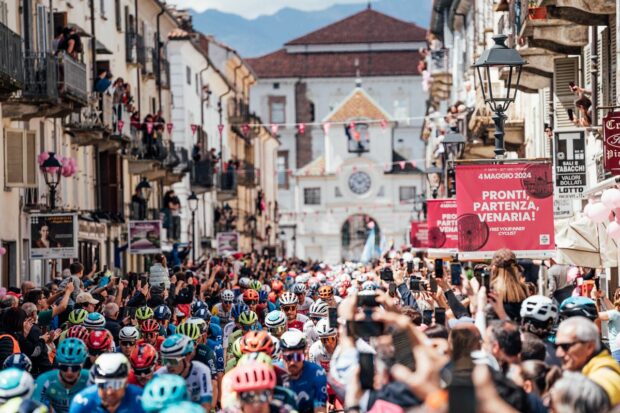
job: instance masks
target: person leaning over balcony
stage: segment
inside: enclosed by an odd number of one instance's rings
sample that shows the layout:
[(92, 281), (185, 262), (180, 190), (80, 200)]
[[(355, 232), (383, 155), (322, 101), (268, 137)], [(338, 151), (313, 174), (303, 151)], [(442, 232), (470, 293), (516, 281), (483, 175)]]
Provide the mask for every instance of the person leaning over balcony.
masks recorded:
[(154, 286), (160, 286), (162, 283), (166, 289), (170, 289), (170, 280), (167, 265), (166, 259), (165, 255), (161, 254), (157, 254), (154, 260), (154, 264), (150, 267), (149, 272), (149, 285)]

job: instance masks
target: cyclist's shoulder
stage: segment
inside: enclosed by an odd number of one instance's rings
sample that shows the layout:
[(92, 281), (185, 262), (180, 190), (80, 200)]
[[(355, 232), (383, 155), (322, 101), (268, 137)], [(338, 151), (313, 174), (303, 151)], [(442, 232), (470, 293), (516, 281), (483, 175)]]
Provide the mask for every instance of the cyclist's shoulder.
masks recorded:
[(49, 384), (58, 381), (58, 371), (56, 370), (50, 370), (38, 376), (35, 380), (36, 385)]
[(191, 374), (189, 375), (193, 375), (198, 376), (202, 374), (210, 374), (210, 370), (208, 366), (200, 361), (193, 360), (191, 363), (192, 363)]
[(303, 374), (307, 376), (311, 376), (316, 377), (325, 376), (326, 374), (325, 370), (319, 364), (305, 360), (304, 363)]

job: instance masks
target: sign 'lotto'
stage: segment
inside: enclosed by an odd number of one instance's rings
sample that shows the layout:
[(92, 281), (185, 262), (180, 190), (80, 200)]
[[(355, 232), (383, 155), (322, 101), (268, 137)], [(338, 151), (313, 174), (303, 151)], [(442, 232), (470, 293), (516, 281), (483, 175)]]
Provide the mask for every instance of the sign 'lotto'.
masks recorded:
[(457, 221), (459, 257), (466, 259), (484, 259), (491, 258), (497, 249), (506, 248), (513, 250), (518, 257), (529, 258), (544, 258), (553, 256), (555, 247), (554, 240), (554, 227), (553, 184), (551, 164), (547, 163), (530, 164), (462, 165), (456, 166), (457, 198)]
[(603, 119), (604, 151), (604, 169), (614, 175), (620, 175), (620, 112), (609, 112)]

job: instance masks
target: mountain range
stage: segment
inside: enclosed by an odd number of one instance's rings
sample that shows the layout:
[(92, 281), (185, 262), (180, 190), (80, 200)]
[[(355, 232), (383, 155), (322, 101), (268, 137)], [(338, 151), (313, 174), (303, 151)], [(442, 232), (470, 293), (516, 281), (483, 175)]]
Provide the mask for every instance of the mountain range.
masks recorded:
[[(195, 29), (214, 36), (235, 49), (244, 57), (257, 57), (279, 49), (286, 42), (356, 13), (367, 7), (368, 2), (361, 2), (356, 4), (345, 4), (335, 5), (321, 11), (302, 11), (291, 7), (284, 8), (271, 15), (260, 16), (254, 19), (247, 19), (239, 15), (212, 10), (207, 10), (201, 13), (192, 12), (193, 25)], [(373, 9), (398, 18), (415, 23), (422, 27), (428, 27), (431, 12), (432, 2), (427, 0), (379, 0), (372, 3)]]

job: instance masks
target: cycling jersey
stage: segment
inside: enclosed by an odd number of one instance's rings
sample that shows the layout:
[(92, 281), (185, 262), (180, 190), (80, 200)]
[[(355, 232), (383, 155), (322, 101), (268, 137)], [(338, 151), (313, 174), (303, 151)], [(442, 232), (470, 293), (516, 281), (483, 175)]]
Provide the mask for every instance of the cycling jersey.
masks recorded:
[(218, 324), (210, 323), (209, 325), (208, 334), (208, 338), (218, 342), (219, 344), (223, 344), (223, 330)]
[(229, 339), (235, 328), (235, 323), (231, 321), (223, 327), (223, 344), (225, 348), (227, 348), (230, 340)]
[(88, 386), (89, 370), (82, 369), (79, 377), (75, 383), (71, 388), (66, 388), (60, 379), (58, 370), (52, 370), (42, 374), (35, 380), (35, 390), (33, 394), (32, 399), (40, 402), (53, 409), (54, 412), (59, 412), (64, 413), (68, 412), (71, 401), (75, 395)]
[(310, 346), (319, 340), (318, 334), (316, 332), (315, 323), (311, 320), (310, 320), (305, 323), (303, 327), (303, 331), (306, 337), (308, 345)]
[[(109, 413), (101, 404), (101, 400), (98, 393), (98, 386), (94, 385), (86, 388), (77, 394), (71, 403), (69, 413)], [(142, 389), (134, 385), (128, 384), (125, 389), (125, 394), (120, 404), (115, 413), (144, 413), (141, 403)]]
[[(156, 343), (154, 346), (155, 348), (159, 353), (161, 345), (165, 340), (165, 337), (159, 336), (158, 335)], [(137, 347), (138, 346), (141, 344), (148, 343), (143, 339), (139, 339), (136, 343)]]
[(216, 366), (216, 354), (208, 345), (204, 344), (196, 344), (196, 350), (195, 355), (193, 360), (200, 362), (204, 364), (209, 367), (213, 379), (215, 379), (217, 375)]
[(300, 302), (298, 306), (298, 313), (304, 315), (305, 315), (309, 312), (310, 306), (315, 302), (309, 297), (305, 297), (304, 302), (302, 303)]
[[(293, 391), (296, 395), (298, 411), (301, 413), (312, 413), (315, 407), (325, 407), (327, 400), (327, 379), (325, 370), (317, 364), (304, 360), (302, 373), (298, 379), (292, 379), (290, 376), (285, 378), (284, 386)], [(282, 362), (277, 362), (275, 365), (285, 369), (285, 366)]]
[[(209, 367), (200, 362), (192, 361), (189, 373), (185, 378), (190, 396), (192, 401), (200, 404), (211, 403), (213, 394), (211, 380), (211, 373)], [(156, 375), (168, 374), (168, 370), (165, 366), (157, 370)]]
[(329, 368), (331, 359), (331, 355), (326, 350), (322, 342), (320, 340), (315, 342), (310, 346), (309, 353), (309, 361), (313, 362), (319, 365), (324, 368), (326, 372), (329, 372)]
[(214, 352), (215, 356), (215, 363), (213, 371), (216, 373), (224, 372), (224, 349), (221, 341), (219, 341), (208, 338), (207, 341), (207, 346)]
[(217, 316), (219, 317), (221, 321), (224, 325), (228, 323), (228, 322), (232, 320), (232, 306), (230, 311), (225, 311), (223, 310), (222, 303), (218, 303), (213, 306), (213, 307), (211, 311), (212, 315)]

